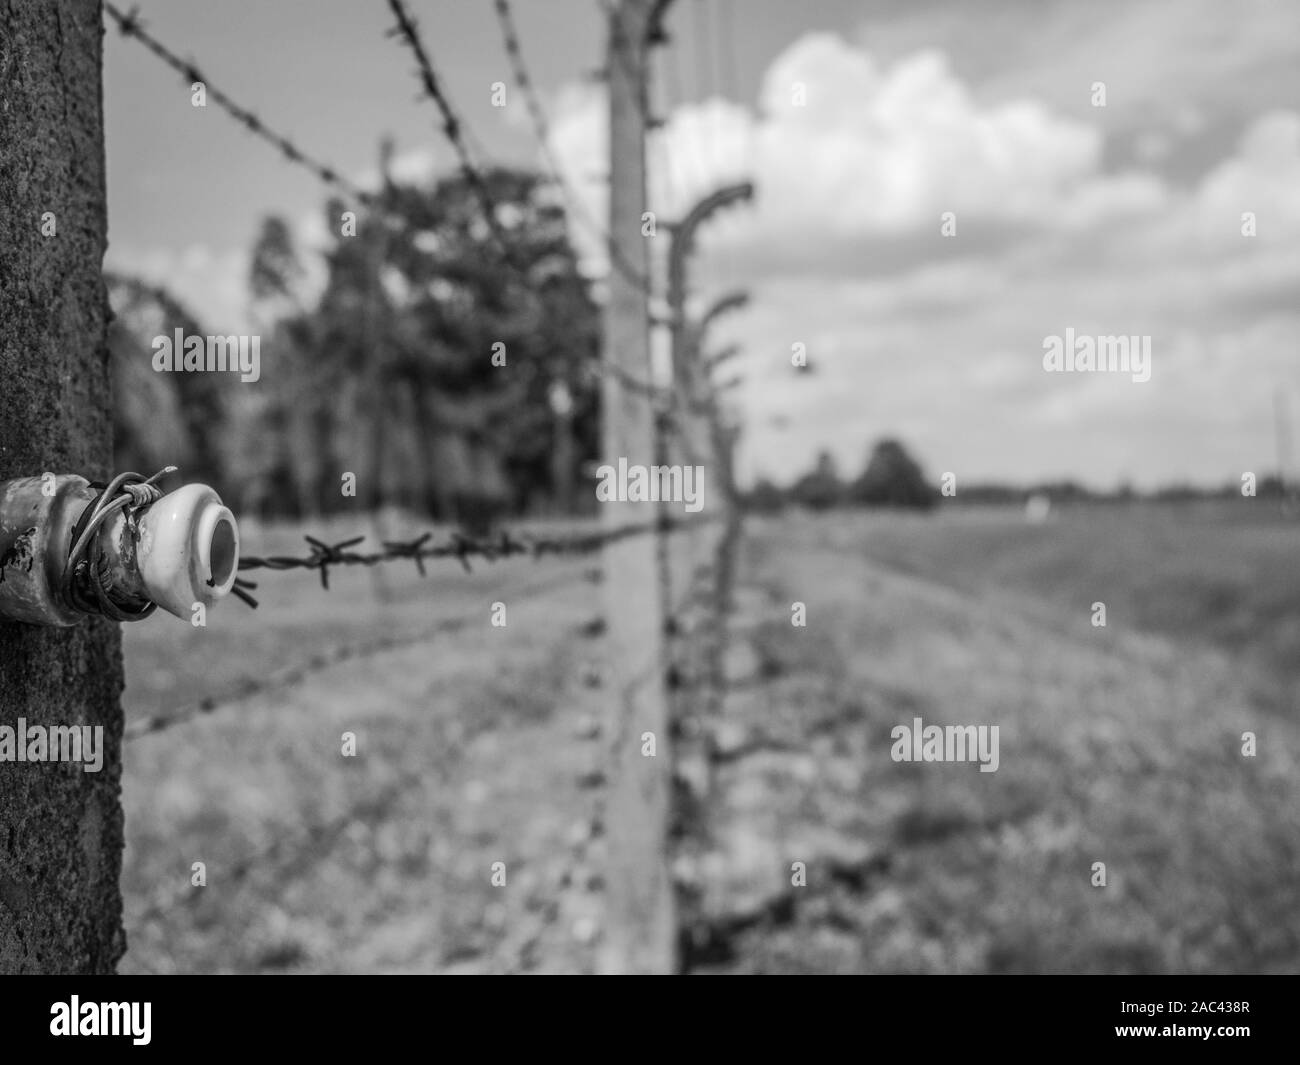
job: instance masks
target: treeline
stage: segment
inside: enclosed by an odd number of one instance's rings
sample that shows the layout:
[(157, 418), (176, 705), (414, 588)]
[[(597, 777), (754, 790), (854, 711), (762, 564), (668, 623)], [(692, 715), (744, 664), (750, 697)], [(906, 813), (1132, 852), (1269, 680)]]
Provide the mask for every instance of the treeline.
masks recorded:
[[(485, 174), (501, 240), (493, 236), (474, 190), (459, 176), (426, 187), (385, 181), (375, 209), (348, 216), (344, 203), (330, 201), (325, 210), (331, 244), (323, 251), (326, 281), (318, 297), (305, 294), (307, 270), (290, 228), (281, 218), (266, 218), (253, 251), (248, 290), (254, 332), (261, 336), (261, 374), (256, 383), (242, 383), (235, 373), (156, 373), (152, 366), (152, 341), (159, 336), (228, 334), (232, 329), (201, 321), (164, 290), (129, 277), (107, 277), (115, 318), (109, 337), (115, 386), (116, 468), (151, 472), (168, 463), (182, 467), (187, 478), (209, 481), (240, 513), (302, 517), (362, 505), (399, 504), (443, 520), (478, 525), (503, 514), (571, 513), (594, 505), (582, 477), (584, 465), (596, 456), (600, 316), (571, 244), (564, 210), (539, 174), (501, 169)], [(348, 473), (355, 477), (355, 499), (345, 494)]]
[[(1218, 486), (1199, 486), (1183, 483), (1168, 484), (1145, 492), (1128, 485), (1121, 485), (1113, 490), (1097, 490), (1069, 480), (1022, 485), (995, 483), (978, 483), (962, 487), (956, 497), (945, 502), (971, 504), (994, 504), (1021, 505), (1035, 497), (1049, 500), (1053, 504), (1080, 502), (1105, 503), (1156, 502), (1188, 502), (1239, 499), (1243, 497), (1243, 482), (1230, 481)], [(1277, 500), (1294, 498), (1296, 492), (1275, 475), (1267, 475), (1257, 479), (1253, 487), (1253, 498)]]
[(1124, 484), (1112, 491), (1099, 491), (1068, 479), (1024, 485), (1004, 483), (959, 483), (951, 494), (944, 495), (898, 441), (886, 438), (875, 445), (861, 474), (848, 480), (840, 475), (832, 454), (821, 450), (811, 470), (784, 487), (762, 476), (742, 495), (747, 509), (757, 512), (776, 512), (791, 505), (820, 510), (849, 506), (886, 507), (927, 511), (938, 505), (995, 505), (1024, 506), (1029, 503), (1054, 505), (1074, 503), (1179, 502), (1242, 498), (1243, 487), (1252, 488), (1255, 498), (1282, 501), (1296, 499), (1296, 491), (1275, 475), (1260, 476), (1253, 484), (1239, 480), (1208, 488), (1176, 483), (1143, 493)]
[(818, 510), (850, 505), (895, 507), (905, 509), (928, 510), (936, 506), (940, 498), (939, 488), (928, 481), (920, 466), (897, 440), (885, 439), (875, 445), (863, 470), (857, 477), (847, 480), (840, 476), (834, 457), (826, 450), (819, 452), (812, 470), (785, 488), (761, 476), (742, 498), (748, 510), (773, 513), (791, 504)]

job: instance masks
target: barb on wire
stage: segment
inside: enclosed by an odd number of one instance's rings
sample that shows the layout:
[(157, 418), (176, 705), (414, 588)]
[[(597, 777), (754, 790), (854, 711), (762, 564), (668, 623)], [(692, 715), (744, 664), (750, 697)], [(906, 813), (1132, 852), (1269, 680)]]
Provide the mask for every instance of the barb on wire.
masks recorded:
[(183, 77), (187, 83), (203, 82), (208, 96), (221, 108), (253, 134), (275, 147), (287, 160), (308, 170), (324, 183), (337, 189), (367, 207), (374, 207), (378, 201), (374, 195), (363, 190), (340, 175), (337, 170), (301, 149), (288, 138), (267, 126), (256, 114), (237, 103), (205, 77), (193, 61), (184, 60), (144, 29), (136, 7), (125, 13), (111, 0), (105, 0), (104, 8), (124, 37), (136, 39), (157, 57)]

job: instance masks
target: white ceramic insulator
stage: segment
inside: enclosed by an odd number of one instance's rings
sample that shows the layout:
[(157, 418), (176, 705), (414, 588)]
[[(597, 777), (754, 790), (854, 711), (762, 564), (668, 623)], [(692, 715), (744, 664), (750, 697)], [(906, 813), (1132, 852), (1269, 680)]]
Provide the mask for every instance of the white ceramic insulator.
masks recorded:
[(211, 487), (200, 484), (188, 484), (166, 495), (143, 510), (138, 522), (137, 563), (147, 594), (162, 609), (184, 619), (190, 619), (196, 602), (209, 606), (230, 592), (238, 573), (239, 535), (234, 516)]

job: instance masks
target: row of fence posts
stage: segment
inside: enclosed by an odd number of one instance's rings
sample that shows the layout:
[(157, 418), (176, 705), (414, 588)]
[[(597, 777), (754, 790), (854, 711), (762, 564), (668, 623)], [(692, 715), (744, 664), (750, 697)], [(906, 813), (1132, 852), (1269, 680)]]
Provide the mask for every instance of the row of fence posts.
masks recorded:
[[(705, 198), (669, 231), (668, 296), (673, 378), (667, 405), (657, 410), (622, 384), (625, 380), (649, 380), (651, 319), (648, 287), (638, 279), (650, 277), (650, 248), (641, 226), (647, 198), (646, 150), (650, 48), (667, 40), (662, 23), (670, 0), (610, 0), (606, 78), (609, 94), (610, 261), (631, 264), (631, 270), (611, 270), (605, 307), (602, 453), (608, 463), (626, 457), (629, 466), (662, 464), (703, 467), (704, 513), (722, 519), (697, 525), (664, 543), (635, 538), (612, 545), (604, 555), (609, 762), (604, 831), (607, 842), (606, 933), (598, 960), (598, 971), (613, 973), (669, 973), (679, 971), (679, 900), (670, 844), (681, 828), (682, 812), (705, 803), (711, 779), (707, 706), (718, 701), (698, 679), (721, 676), (725, 615), (737, 522), (731, 461), (734, 433), (725, 423), (702, 344), (711, 314), (694, 323), (686, 315), (687, 269), (697, 227), (718, 209), (753, 195), (750, 184), (729, 186)], [(707, 613), (679, 623), (674, 598), (693, 589), (698, 575), (710, 586)], [(608, 527), (644, 520), (646, 503), (610, 503), (602, 507)], [(682, 674), (691, 658), (709, 664), (687, 685)], [(645, 755), (647, 736), (653, 737), (654, 756)], [(738, 305), (734, 295), (721, 303)]]

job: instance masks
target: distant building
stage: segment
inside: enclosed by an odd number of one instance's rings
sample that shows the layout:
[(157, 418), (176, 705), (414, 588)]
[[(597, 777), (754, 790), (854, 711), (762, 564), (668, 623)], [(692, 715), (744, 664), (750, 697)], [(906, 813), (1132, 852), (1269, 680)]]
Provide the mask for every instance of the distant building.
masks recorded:
[(1034, 493), (1027, 498), (1025, 506), (1025, 516), (1027, 521), (1032, 524), (1041, 524), (1047, 521), (1051, 510), (1051, 500), (1047, 495), (1040, 493)]

